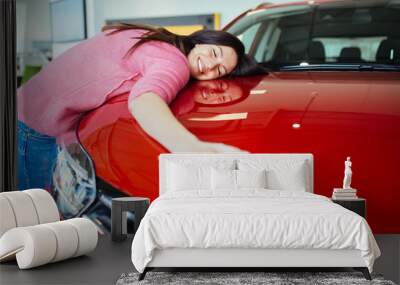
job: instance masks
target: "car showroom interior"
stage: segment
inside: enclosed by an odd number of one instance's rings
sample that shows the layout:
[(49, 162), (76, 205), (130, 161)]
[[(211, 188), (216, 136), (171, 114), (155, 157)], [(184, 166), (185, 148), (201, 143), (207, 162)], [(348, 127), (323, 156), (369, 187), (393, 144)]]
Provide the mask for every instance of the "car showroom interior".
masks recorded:
[(112, 284), (123, 285), (146, 284), (294, 284), (400, 284), (400, 0), (82, 0), (1, 0), (0, 5), (0, 126), (0, 284)]

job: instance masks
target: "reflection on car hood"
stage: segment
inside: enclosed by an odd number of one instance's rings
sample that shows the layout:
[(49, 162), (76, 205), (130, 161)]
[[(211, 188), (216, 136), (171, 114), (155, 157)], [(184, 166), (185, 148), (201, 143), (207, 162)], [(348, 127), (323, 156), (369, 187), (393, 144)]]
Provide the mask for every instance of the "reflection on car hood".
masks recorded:
[[(391, 224), (379, 225), (378, 217), (390, 216), (397, 209), (398, 193), (400, 183), (397, 177), (400, 170), (400, 74), (391, 72), (275, 72), (263, 77), (254, 77), (226, 80), (229, 84), (200, 85), (194, 82), (180, 93), (170, 107), (183, 125), (202, 140), (230, 144), (253, 153), (313, 153), (315, 161), (314, 191), (318, 194), (330, 196), (334, 187), (340, 187), (343, 177), (343, 162), (347, 156), (351, 156), (354, 168), (353, 185), (359, 189), (359, 195), (369, 199), (385, 195), (385, 211), (371, 202), (368, 212), (381, 211), (381, 215), (371, 215), (369, 222), (375, 232), (394, 232), (400, 228), (399, 222)], [(167, 151), (140, 128), (130, 114), (127, 107), (127, 94), (110, 101), (87, 115), (80, 124), (79, 135), (82, 143), (94, 160), (97, 176), (126, 194), (154, 198), (158, 196), (158, 155)], [(205, 103), (202, 97), (210, 96), (210, 87), (224, 90), (229, 96), (211, 104)]]

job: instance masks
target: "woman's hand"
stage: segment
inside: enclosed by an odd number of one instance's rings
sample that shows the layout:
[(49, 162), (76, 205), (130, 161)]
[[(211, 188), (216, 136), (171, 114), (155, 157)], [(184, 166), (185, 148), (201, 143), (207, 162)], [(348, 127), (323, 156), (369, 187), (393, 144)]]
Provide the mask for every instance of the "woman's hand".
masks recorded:
[(131, 113), (135, 118), (138, 123), (147, 134), (158, 141), (162, 145), (171, 152), (217, 153), (229, 153), (246, 152), (235, 147), (221, 143), (206, 142), (199, 140), (196, 136), (191, 133), (175, 118), (166, 102), (161, 99), (157, 94), (151, 93), (146, 93), (131, 100), (128, 107)]

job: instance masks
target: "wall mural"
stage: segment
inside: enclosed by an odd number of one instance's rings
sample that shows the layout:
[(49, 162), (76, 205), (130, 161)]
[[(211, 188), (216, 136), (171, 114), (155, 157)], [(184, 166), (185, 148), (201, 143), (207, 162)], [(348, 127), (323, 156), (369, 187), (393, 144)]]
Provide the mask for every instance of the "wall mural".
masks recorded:
[[(341, 187), (343, 182), (343, 161), (350, 155), (353, 169), (352, 186), (358, 189), (357, 194), (368, 200), (367, 217), (374, 233), (399, 233), (400, 221), (392, 219), (399, 209), (398, 205), (400, 184), (398, 178), (400, 150), (399, 74), (395, 72), (291, 72), (287, 70), (261, 75), (213, 78), (205, 81), (187, 80), (176, 81), (170, 89), (180, 91), (172, 97), (166, 92), (164, 98), (175, 119), (202, 143), (203, 151), (223, 152), (233, 148), (252, 153), (312, 153), (314, 157), (314, 193), (330, 197), (335, 187)], [(67, 52), (54, 60), (18, 89), (19, 189), (42, 187), (52, 193), (64, 218), (87, 215), (109, 230), (111, 198), (121, 196), (144, 196), (153, 200), (158, 197), (158, 155), (171, 151), (136, 120), (129, 106), (130, 90), (135, 87), (135, 76), (129, 73), (137, 61), (121, 66), (114, 65), (112, 59), (122, 51), (115, 47), (101, 51), (108, 55), (101, 62), (95, 61), (98, 51), (82, 53), (78, 56)], [(60, 90), (68, 90), (67, 97), (77, 91), (68, 83), (81, 80), (78, 66), (83, 63), (91, 65), (90, 83), (101, 79), (72, 100), (58, 101)], [(174, 67), (167, 74), (186, 72), (178, 55), (170, 64)], [(179, 137), (169, 136), (169, 144), (173, 146), (183, 144)], [(292, 44), (288, 49), (281, 48), (278, 54), (283, 58), (295, 48)], [(247, 42), (247, 48), (254, 49), (255, 54), (269, 56), (269, 51), (259, 52)], [(146, 54), (150, 61), (159, 56), (158, 50)], [(219, 50), (210, 49), (210, 56), (218, 57)], [(78, 49), (91, 44), (90, 40), (78, 45)], [(206, 68), (202, 63), (197, 62), (198, 72)], [(125, 43), (122, 50), (127, 51), (131, 46)], [(160, 68), (152, 63), (142, 66)], [(57, 63), (61, 57), (63, 64), (62, 69)], [(154, 85), (163, 85), (162, 80), (157, 80)], [(149, 111), (152, 116), (157, 117), (158, 112)], [(151, 122), (158, 126), (162, 122)], [(107, 98), (97, 99), (105, 94)], [(41, 96), (45, 90), (49, 94)], [(84, 81), (81, 87), (87, 88)], [(117, 33), (114, 37), (123, 37)], [(244, 40), (248, 35), (240, 36)], [(63, 112), (59, 112), (62, 104)]]

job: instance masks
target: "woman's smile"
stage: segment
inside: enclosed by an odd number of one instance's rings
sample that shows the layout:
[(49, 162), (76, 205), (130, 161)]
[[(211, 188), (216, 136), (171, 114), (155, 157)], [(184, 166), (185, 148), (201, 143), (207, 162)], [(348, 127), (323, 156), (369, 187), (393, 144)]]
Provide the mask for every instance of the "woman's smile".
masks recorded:
[(234, 49), (228, 46), (217, 45), (207, 44), (197, 44), (192, 49), (188, 55), (189, 66), (192, 77), (193, 77), (199, 80), (206, 80), (215, 79), (226, 75), (230, 73), (236, 67), (237, 63), (237, 55)]

